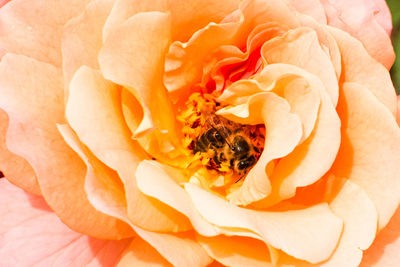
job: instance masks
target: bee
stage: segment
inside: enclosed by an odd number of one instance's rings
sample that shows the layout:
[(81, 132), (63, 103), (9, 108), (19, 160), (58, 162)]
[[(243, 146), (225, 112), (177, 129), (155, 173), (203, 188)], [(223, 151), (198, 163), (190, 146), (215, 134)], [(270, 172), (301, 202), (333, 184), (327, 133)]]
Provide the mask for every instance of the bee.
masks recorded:
[(254, 145), (250, 137), (252, 133), (248, 126), (245, 126), (228, 120), (217, 115), (209, 115), (204, 132), (198, 137), (194, 144), (194, 153), (201, 152), (205, 153), (212, 152), (213, 156), (209, 162), (208, 168), (218, 169), (224, 162), (235, 174), (241, 177), (236, 182), (243, 178), (246, 174), (257, 161), (261, 153), (260, 148)]

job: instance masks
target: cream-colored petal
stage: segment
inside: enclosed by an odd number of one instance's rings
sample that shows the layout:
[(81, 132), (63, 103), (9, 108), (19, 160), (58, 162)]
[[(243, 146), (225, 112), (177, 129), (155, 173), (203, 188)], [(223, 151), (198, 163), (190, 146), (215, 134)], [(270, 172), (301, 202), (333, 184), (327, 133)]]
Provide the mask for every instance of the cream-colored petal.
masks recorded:
[(226, 266), (230, 266), (237, 267), (241, 266), (268, 267), (273, 267), (269, 254), (267, 246), (262, 242), (258, 240), (246, 237), (228, 236), (205, 237), (198, 235), (197, 238), (198, 241), (208, 253), (213, 258)]
[(327, 19), (325, 13), (323, 5), (322, 5), (320, 0), (300, 1), (302, 0), (289, 0), (290, 5), (292, 6), (299, 12), (307, 15), (310, 16), (320, 23), (325, 24), (327, 23)]
[(306, 260), (312, 263), (316, 263), (327, 259), (331, 254), (335, 248), (340, 236), (342, 229), (342, 221), (332, 213), (327, 205), (323, 204), (300, 210), (296, 210), (280, 212), (272, 212), (256, 211), (238, 207), (192, 184), (185, 184), (185, 188), (199, 212), (207, 221), (218, 226), (223, 230), (225, 227), (231, 234), (237, 231), (236, 235), (243, 235), (237, 230), (252, 232), (261, 237), (264, 242), (297, 258)]
[[(143, 120), (134, 133), (134, 137), (143, 136), (145, 132), (156, 131), (157, 146), (148, 148), (152, 155), (155, 151), (167, 153), (180, 146), (175, 127), (175, 116), (165, 88), (162, 81), (162, 76), (164, 64), (164, 57), (170, 41), (170, 18), (168, 14), (157, 12), (137, 13), (120, 26), (111, 34), (107, 38), (99, 56), (100, 67), (105, 78), (124, 86), (133, 94), (141, 104), (143, 109)], [(163, 148), (162, 144), (171, 144)], [(153, 136), (148, 138), (156, 139)]]
[(18, 0), (14, 0), (0, 9), (0, 46), (8, 52), (16, 54), (25, 55), (40, 61), (52, 64), (60, 68), (62, 63), (61, 48), (61, 42), (64, 24), (71, 18), (80, 14), (91, 0), (73, 0), (66, 3), (60, 0), (44, 0), (40, 1)]
[(172, 207), (178, 211), (186, 215), (190, 220), (195, 230), (200, 234), (204, 236), (216, 236), (220, 231), (203, 219), (194, 207), (189, 196), (183, 188), (178, 184), (187, 181), (178, 170), (162, 165), (154, 161), (142, 161), (139, 165), (136, 172), (138, 187), (143, 193), (151, 197), (155, 198)]
[(392, 113), (395, 117), (397, 108), (396, 95), (389, 73), (383, 66), (370, 56), (360, 42), (345, 32), (329, 27), (328, 29), (334, 38), (335, 38), (340, 50), (342, 57), (342, 75), (343, 79), (340, 83), (353, 82), (362, 85), (373, 93), (379, 101), (383, 103)]
[(400, 261), (399, 248), (400, 250), (400, 233), (399, 229), (400, 221), (400, 208), (398, 208), (395, 214), (391, 219), (388, 225), (378, 233), (376, 238), (370, 248), (364, 252), (364, 256), (361, 263), (360, 267), (396, 267)]
[(130, 246), (125, 249), (122, 255), (120, 260), (116, 266), (119, 267), (130, 267), (134, 266), (153, 267), (167, 267), (172, 266), (157, 250), (142, 239), (136, 238), (131, 242)]
[(331, 258), (325, 263), (320, 265), (324, 267), (349, 266), (358, 266), (361, 260), (363, 253), (372, 243), (375, 237), (377, 227), (378, 215), (374, 204), (364, 190), (349, 180), (347, 180), (341, 189), (339, 193), (329, 204), (334, 214), (343, 219), (344, 225), (344, 229), (339, 244)]
[(285, 266), (288, 264), (300, 267), (309, 267), (313, 266), (328, 267), (334, 267), (338, 266), (349, 267), (354, 267), (360, 264), (363, 253), (371, 244), (374, 240), (377, 227), (377, 222), (378, 218), (376, 209), (373, 203), (364, 190), (354, 183), (349, 180), (331, 175), (324, 181), (326, 183), (322, 191), (312, 192), (319, 188), (305, 189), (305, 194), (320, 194), (324, 200), (328, 201), (333, 213), (343, 220), (344, 225), (343, 232), (338, 245), (333, 254), (327, 261), (316, 265), (311, 265), (305, 262), (300, 262), (296, 259), (287, 255), (280, 254), (279, 261)]
[(287, 101), (271, 92), (260, 93), (249, 98), (248, 103), (231, 108), (222, 109), (217, 113), (223, 116), (234, 121), (245, 124), (266, 124), (266, 135), (265, 139), (264, 150), (260, 158), (253, 168), (248, 173), (241, 187), (229, 194), (228, 199), (233, 203), (241, 205), (246, 205), (252, 202), (257, 201), (265, 197), (270, 193), (271, 189), (269, 178), (266, 171), (266, 167), (271, 161), (288, 155), (299, 143), (303, 133), (300, 118), (295, 114), (290, 113), (290, 107)]
[(281, 63), (291, 64), (299, 67), (311, 73), (316, 75), (321, 79), (325, 86), (327, 91), (331, 98), (333, 104), (335, 107), (338, 99), (338, 81), (335, 70), (330, 59), (321, 47), (316, 32), (308, 28), (297, 28), (297, 29), (289, 31), (284, 35), (273, 39), (265, 43), (262, 48), (261, 54), (266, 64)]
[(41, 191), (46, 201), (65, 224), (75, 231), (102, 238), (119, 238), (124, 236), (115, 225), (115, 219), (99, 212), (91, 206), (84, 191), (85, 166), (79, 157), (71, 150), (57, 130), (56, 123), (64, 122), (64, 105), (62, 79), (61, 71), (49, 64), (19, 55), (7, 54), (0, 63), (0, 107), (9, 114), (9, 126), (7, 134), (7, 146), (13, 152), (25, 158), (32, 166), (37, 176)]
[(70, 94), (66, 109), (66, 114), (68, 121), (82, 142), (87, 145), (93, 154), (112, 169), (116, 170), (124, 183), (128, 208), (128, 215), (132, 222), (146, 229), (162, 231), (173, 231), (186, 230), (190, 228), (190, 224), (184, 216), (158, 201), (146, 197), (139, 191), (136, 184), (135, 173), (136, 168), (140, 161), (147, 157), (140, 146), (130, 138), (130, 133), (124, 122), (122, 115), (120, 99), (120, 89), (114, 84), (104, 79), (100, 73), (87, 67), (82, 67), (77, 72), (71, 82), (70, 89)]
[[(65, 25), (62, 40), (62, 62), (64, 74), (64, 84), (66, 91), (68, 90), (70, 82), (75, 72), (83, 65), (96, 69), (99, 69), (98, 58), (98, 54), (103, 44), (102, 39), (102, 32), (103, 26), (110, 12), (114, 2), (114, 0), (96, 0), (89, 3), (82, 14), (72, 19)], [(68, 96), (67, 92), (65, 98), (67, 99)]]
[(342, 122), (342, 143), (337, 158), (333, 166), (332, 171), (336, 176), (343, 177), (348, 177), (349, 180), (357, 184), (365, 190), (374, 203), (377, 209), (379, 217), (379, 230), (384, 227), (394, 213), (400, 201), (400, 196), (398, 193), (400, 190), (400, 168), (400, 149), (400, 130), (393, 116), (385, 106), (365, 87), (361, 85), (353, 83), (345, 83), (342, 88), (341, 97), (338, 107), (338, 113)]

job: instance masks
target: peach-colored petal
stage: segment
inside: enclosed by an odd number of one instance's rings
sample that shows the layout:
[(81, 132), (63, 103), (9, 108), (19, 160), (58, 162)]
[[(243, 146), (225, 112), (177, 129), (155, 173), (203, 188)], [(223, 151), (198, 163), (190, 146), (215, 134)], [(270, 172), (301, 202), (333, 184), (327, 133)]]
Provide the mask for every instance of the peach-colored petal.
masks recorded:
[[(83, 65), (88, 66), (92, 68), (99, 69), (98, 58), (98, 54), (103, 44), (102, 39), (102, 34), (103, 26), (111, 10), (114, 0), (95, 0), (88, 4), (82, 14), (72, 19), (65, 25), (62, 40), (62, 60), (64, 75), (64, 83), (66, 91), (69, 87), (69, 83), (76, 71)], [(67, 93), (65, 97), (67, 99)]]
[(230, 234), (245, 235), (239, 231), (249, 231), (259, 236), (261, 240), (275, 248), (279, 249), (297, 258), (306, 260), (312, 263), (316, 263), (327, 259), (331, 254), (336, 246), (342, 230), (342, 221), (334, 215), (326, 204), (317, 205), (306, 209), (281, 212), (267, 212), (250, 210), (238, 207), (208, 192), (193, 184), (185, 184), (185, 188), (199, 212), (207, 221), (220, 227), (221, 231), (228, 230)]
[[(105, 166), (80, 144), (76, 136), (68, 126), (64, 125), (59, 125), (59, 129), (62, 133), (64, 137), (73, 148), (85, 161), (88, 166), (88, 171), (85, 184), (85, 189), (92, 204), (98, 209), (108, 215), (118, 218), (127, 223), (136, 231), (139, 236), (145, 240), (158, 251), (168, 261), (177, 266), (202, 266), (208, 263), (210, 259), (203, 249), (197, 243), (191, 234), (186, 234), (178, 235), (155, 233), (146, 231), (132, 224), (128, 217), (126, 207), (126, 201), (119, 183), (117, 174)], [(126, 253), (131, 254), (136, 252), (127, 250)], [(138, 241), (138, 238), (133, 241), (134, 242)], [(144, 241), (139, 241), (141, 243)]]
[(166, 86), (170, 92), (184, 90), (190, 88), (196, 81), (200, 81), (203, 66), (202, 63), (218, 48), (224, 45), (233, 45), (239, 48), (246, 47), (246, 42), (252, 30), (258, 26), (268, 23), (278, 25), (283, 28), (294, 28), (300, 24), (285, 2), (274, 0), (266, 2), (262, 0), (242, 1), (238, 11), (229, 16), (219, 23), (211, 23), (204, 28), (196, 32), (189, 41), (185, 43), (179, 42), (174, 42), (171, 46), (167, 56), (165, 70), (166, 70), (165, 81)]
[(245, 124), (265, 124), (267, 128), (265, 139), (264, 150), (255, 166), (248, 173), (241, 187), (229, 194), (228, 199), (233, 203), (241, 205), (246, 205), (250, 203), (266, 197), (271, 192), (271, 187), (268, 175), (266, 172), (266, 167), (271, 161), (288, 155), (299, 143), (303, 134), (301, 122), (299, 116), (290, 112), (290, 106), (286, 100), (270, 92), (263, 92), (250, 97), (247, 103), (229, 108), (222, 109), (217, 113), (223, 116), (234, 121)]
[(74, 232), (61, 222), (57, 216), (49, 208), (43, 198), (25, 193), (24, 191), (8, 183), (5, 179), (0, 179), (0, 214), (1, 218), (0, 227), (0, 254), (2, 266), (111, 266), (117, 263), (123, 250), (129, 245), (130, 240), (112, 241), (102, 240), (93, 238)]
[(178, 211), (186, 215), (190, 220), (195, 230), (200, 234), (204, 236), (213, 236), (219, 234), (218, 230), (202, 218), (198, 212), (195, 209), (188, 194), (185, 191), (177, 182), (181, 183), (186, 180), (181, 173), (176, 170), (152, 161), (142, 161), (138, 167), (136, 173), (139, 189), (145, 194), (155, 198), (172, 207)]
[[(104, 164), (99, 160), (81, 143), (76, 135), (70, 127), (66, 124), (62, 125), (57, 125), (58, 129), (67, 143), (81, 158), (85, 162), (87, 170), (85, 180), (85, 191), (91, 204), (99, 211), (124, 221), (127, 215), (127, 206), (124, 189), (123, 185), (117, 173)], [(134, 235), (133, 229), (129, 225), (120, 222), (118, 226), (121, 230), (124, 229), (129, 235)]]
[(294, 7), (298, 12), (305, 14), (312, 17), (320, 23), (326, 24), (327, 23), (327, 19), (325, 13), (324, 8), (320, 1), (321, 0), (311, 0), (307, 1), (297, 0), (289, 0), (290, 5)]
[(211, 258), (198, 242), (195, 239), (194, 233), (190, 231), (182, 233), (174, 234), (159, 233), (144, 231), (140, 229), (135, 229), (141, 237), (148, 242), (165, 258), (174, 266), (183, 266), (181, 267), (190, 266), (204, 266), (212, 262)]
[(180, 146), (176, 133), (175, 126), (175, 116), (165, 88), (162, 81), (162, 77), (164, 62), (164, 55), (170, 40), (170, 18), (168, 14), (157, 12), (149, 12), (147, 13), (139, 13), (129, 19), (108, 36), (102, 49), (99, 56), (99, 60), (102, 72), (106, 78), (118, 84), (125, 86), (137, 99), (141, 103), (143, 110), (143, 120), (134, 133), (134, 137), (142, 136), (153, 130), (152, 136), (147, 137), (153, 139), (152, 146), (147, 148), (150, 154), (163, 153), (167, 154)]
[(389, 73), (385, 68), (370, 56), (359, 41), (353, 38), (348, 34), (334, 28), (328, 28), (332, 35), (336, 40), (342, 56), (342, 76), (344, 80), (340, 82), (354, 82), (363, 85), (373, 93), (378, 99), (381, 102), (395, 115), (397, 110), (396, 95)]
[(377, 100), (371, 92), (363, 86), (353, 83), (345, 83), (342, 89), (341, 96), (338, 107), (338, 113), (342, 121), (342, 143), (336, 160), (333, 166), (332, 171), (336, 176), (349, 178), (349, 180), (357, 184), (365, 190), (374, 203), (377, 209), (379, 217), (379, 229), (382, 229), (388, 222), (395, 211), (400, 201), (400, 196), (398, 193), (400, 190), (400, 168), (400, 149), (400, 130), (393, 116), (385, 106)]
[(71, 18), (77, 15), (84, 10), (85, 5), (92, 0), (73, 0), (68, 2), (68, 4), (60, 0), (44, 0), (40, 1), (20, 0), (14, 0), (0, 9), (0, 46), (8, 52), (18, 54), (25, 55), (50, 64), (60, 67), (62, 63), (61, 48), (61, 40), (64, 24)]
[(8, 121), (9, 121), (7, 113), (0, 109), (0, 169), (10, 182), (23, 189), (29, 192), (37, 195), (41, 195), (40, 188), (36, 178), (36, 175), (29, 163), (23, 158), (9, 151), (6, 145), (6, 134), (8, 126)]
[[(302, 194), (306, 194), (305, 198), (308, 199), (315, 197), (312, 195), (318, 195), (328, 202), (334, 214), (343, 219), (344, 225), (343, 232), (338, 245), (333, 254), (327, 261), (317, 265), (321, 267), (352, 266), (358, 266), (361, 260), (363, 253), (371, 244), (374, 240), (377, 227), (377, 222), (378, 218), (376, 209), (374, 204), (363, 189), (356, 184), (347, 179), (334, 177), (332, 174), (324, 180), (325, 184), (323, 190), (318, 192), (318, 186), (310, 186), (313, 188), (305, 188)], [(295, 266), (311, 266), (305, 263), (300, 263), (295, 259), (281, 253), (279, 259), (282, 264), (292, 264)]]
[(284, 35), (273, 39), (265, 43), (262, 48), (261, 54), (266, 64), (281, 63), (291, 64), (297, 66), (318, 76), (323, 82), (334, 106), (336, 106), (339, 91), (338, 86), (338, 81), (336, 77), (336, 73), (330, 59), (320, 46), (317, 34), (312, 30), (308, 28), (297, 28), (297, 29), (289, 31)]
[(239, 0), (218, 1), (206, 0), (194, 0), (190, 1), (182, 0), (162, 0), (152, 1), (151, 5), (147, 2), (136, 0), (120, 0), (116, 2), (104, 29), (105, 40), (111, 32), (129, 18), (137, 13), (142, 12), (157, 11), (168, 12), (171, 14), (172, 24), (172, 36), (174, 40), (185, 41), (196, 31), (205, 26), (211, 22), (218, 22), (224, 18), (227, 15), (238, 8), (239, 4)]
[(175, 231), (186, 230), (190, 228), (190, 224), (185, 217), (171, 208), (156, 200), (148, 198), (141, 193), (137, 188), (135, 177), (135, 171), (138, 163), (143, 159), (147, 158), (141, 147), (135, 141), (131, 140), (129, 130), (126, 126), (123, 119), (120, 102), (120, 89), (114, 84), (104, 79), (100, 73), (87, 67), (81, 67), (76, 73), (71, 82), (70, 89), (70, 94), (66, 109), (66, 116), (71, 126), (75, 131), (82, 142), (89, 147), (92, 153), (99, 159), (111, 168), (116, 170), (124, 183), (127, 201), (128, 215), (132, 222), (146, 229), (162, 231)]
[(37, 176), (41, 191), (46, 201), (61, 219), (65, 223), (73, 229), (96, 237), (107, 238), (121, 238), (125, 234), (119, 232), (114, 219), (99, 212), (91, 206), (87, 199), (84, 189), (85, 166), (78, 156), (71, 150), (57, 130), (56, 123), (64, 121), (64, 103), (61, 71), (51, 65), (23, 56), (11, 54), (6, 54), (0, 63), (0, 105), (9, 115), (9, 126), (7, 134), (7, 146), (13, 152), (25, 158), (32, 166)]
[(232, 266), (234, 267), (239, 266), (270, 267), (274, 266), (271, 261), (268, 251), (268, 247), (261, 241), (254, 239), (245, 237), (229, 236), (205, 237), (198, 235), (197, 239), (199, 242), (213, 258), (227, 266)]
[[(344, 0), (337, 0), (333, 1), (325, 0), (321, 0), (321, 2), (324, 6), (329, 25), (339, 28), (349, 33), (356, 38), (360, 40), (370, 55), (385, 66), (388, 70), (392, 66), (395, 57), (390, 37), (386, 31), (389, 31), (390, 15), (387, 6), (383, 3), (378, 3), (384, 1), (364, 0), (352, 0), (351, 2)], [(378, 23), (382, 23), (383, 27)], [(380, 13), (382, 15), (376, 15)]]
[(137, 238), (131, 242), (130, 246), (126, 248), (120, 260), (116, 266), (119, 267), (130, 267), (134, 266), (147, 267), (167, 267), (172, 266), (159, 252), (146, 242), (143, 239)]
[(396, 212), (388, 224), (377, 236), (372, 245), (369, 249), (364, 252), (364, 256), (361, 263), (360, 267), (396, 267), (400, 261), (400, 233), (399, 229), (400, 221), (400, 208), (398, 208)]

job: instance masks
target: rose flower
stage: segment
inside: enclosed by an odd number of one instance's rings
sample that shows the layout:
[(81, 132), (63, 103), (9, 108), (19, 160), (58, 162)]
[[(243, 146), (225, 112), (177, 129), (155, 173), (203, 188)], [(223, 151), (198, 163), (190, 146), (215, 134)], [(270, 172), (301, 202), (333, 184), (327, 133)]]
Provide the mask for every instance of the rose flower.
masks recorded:
[(396, 122), (397, 99), (388, 71), (395, 58), (389, 35), (391, 30), (390, 14), (384, 0), (313, 0), (309, 1), (291, 0), (161, 0), (149, 1), (127, 0), (12, 0), (0, 8), (0, 46), (1, 170), (6, 178), (0, 179), (0, 258), (3, 266), (208, 266), (359, 266), (395, 266), (400, 248), (397, 208), (400, 201), (400, 130)]

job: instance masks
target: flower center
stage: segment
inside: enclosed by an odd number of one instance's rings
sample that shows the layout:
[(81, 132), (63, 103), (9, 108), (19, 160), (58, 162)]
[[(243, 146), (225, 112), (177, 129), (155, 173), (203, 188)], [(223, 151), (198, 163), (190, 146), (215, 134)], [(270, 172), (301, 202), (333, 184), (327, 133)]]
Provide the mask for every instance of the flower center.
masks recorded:
[(219, 177), (223, 176), (224, 180), (222, 184), (226, 185), (235, 183), (243, 179), (248, 172), (258, 160), (263, 150), (265, 135), (265, 129), (264, 125), (245, 125), (234, 122), (216, 114), (216, 112), (226, 106), (222, 103), (217, 102), (214, 95), (196, 92), (190, 95), (179, 115), (177, 119), (183, 123), (182, 131), (184, 136), (183, 141), (183, 146), (188, 149), (189, 153), (193, 156), (188, 168), (191, 169), (205, 169), (212, 174), (208, 177)]

